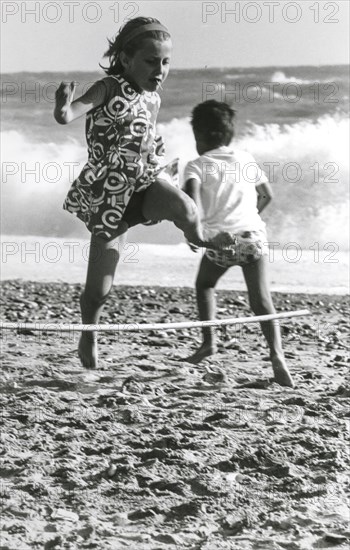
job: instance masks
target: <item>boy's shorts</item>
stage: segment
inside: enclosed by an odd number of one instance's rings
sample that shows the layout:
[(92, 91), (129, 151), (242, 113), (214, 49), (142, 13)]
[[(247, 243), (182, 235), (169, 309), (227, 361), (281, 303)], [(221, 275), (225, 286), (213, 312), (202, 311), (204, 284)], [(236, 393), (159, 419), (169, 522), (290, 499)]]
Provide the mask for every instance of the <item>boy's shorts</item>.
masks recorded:
[(254, 262), (260, 259), (264, 255), (268, 255), (268, 245), (266, 232), (262, 229), (257, 231), (249, 231), (239, 232), (234, 235), (236, 239), (235, 243), (221, 250), (217, 250), (207, 249), (205, 255), (215, 264), (221, 267), (227, 268), (233, 266), (243, 266)]

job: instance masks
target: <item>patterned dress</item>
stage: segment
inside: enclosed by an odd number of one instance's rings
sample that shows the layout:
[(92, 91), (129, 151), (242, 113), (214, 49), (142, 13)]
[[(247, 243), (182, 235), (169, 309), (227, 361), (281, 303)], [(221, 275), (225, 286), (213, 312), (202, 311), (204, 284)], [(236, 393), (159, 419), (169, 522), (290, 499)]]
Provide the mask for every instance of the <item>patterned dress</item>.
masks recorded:
[(84, 222), (90, 232), (108, 240), (114, 237), (127, 206), (133, 193), (143, 191), (155, 181), (155, 177), (160, 170), (159, 158), (165, 154), (161, 138), (156, 136), (155, 127), (160, 104), (160, 96), (155, 92), (138, 93), (121, 75), (107, 77), (102, 80), (106, 88), (106, 102), (88, 112), (86, 119), (86, 137), (88, 148), (88, 160), (77, 179), (73, 182), (62, 208), (74, 214)]

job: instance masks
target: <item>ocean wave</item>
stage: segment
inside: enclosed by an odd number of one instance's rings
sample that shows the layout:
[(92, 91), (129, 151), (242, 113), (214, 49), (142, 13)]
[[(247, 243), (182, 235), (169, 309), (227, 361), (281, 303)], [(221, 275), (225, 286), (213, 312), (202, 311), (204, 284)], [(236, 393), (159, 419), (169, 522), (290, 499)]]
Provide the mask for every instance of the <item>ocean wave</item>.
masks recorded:
[[(345, 117), (325, 115), (315, 121), (305, 120), (291, 124), (262, 124), (247, 123), (241, 134), (234, 142), (235, 147), (249, 151), (260, 161), (266, 160), (293, 161), (303, 163), (305, 159), (320, 163), (335, 162), (345, 170), (349, 170), (349, 119)], [(28, 137), (17, 131), (1, 132), (2, 152), (2, 183), (22, 183), (22, 193), (30, 193), (32, 185), (43, 192), (51, 192), (61, 184), (65, 185), (72, 182), (79, 173), (86, 159), (86, 148), (71, 138), (63, 143), (45, 142), (33, 143)], [(174, 118), (170, 122), (158, 125), (158, 131), (164, 138), (166, 145), (166, 162), (180, 156), (180, 166), (198, 156), (189, 118)]]
[[(305, 120), (291, 124), (268, 124), (259, 125), (252, 123), (248, 123), (243, 130), (243, 132), (233, 143), (237, 149), (244, 149), (256, 156), (259, 161), (276, 159), (282, 161), (298, 161), (302, 163), (305, 159), (324, 164), (326, 162), (335, 162), (345, 170), (349, 171), (349, 119), (341, 115), (334, 116), (324, 115), (315, 121)], [(158, 125), (158, 129), (165, 139), (168, 161), (179, 155), (182, 166), (188, 161), (198, 156), (190, 124), (189, 118), (178, 119), (174, 118), (171, 122)]]
[(306, 79), (302, 79), (292, 76), (286, 76), (286, 74), (282, 71), (275, 71), (272, 75), (270, 80), (272, 81), (270, 82), (281, 83), (294, 83), (302, 85), (303, 84), (305, 85), (313, 83), (314, 81)]
[[(279, 241), (294, 240), (307, 248), (316, 241), (335, 242), (341, 248), (347, 249), (349, 245), (346, 229), (348, 225), (349, 167), (348, 153), (349, 147), (349, 121), (346, 117), (326, 115), (315, 121), (305, 120), (291, 124), (247, 124), (233, 143), (233, 147), (250, 151), (268, 176), (271, 163), (279, 163), (271, 182), (275, 190), (275, 199), (266, 214), (271, 235)], [(12, 233), (64, 236), (68, 234), (82, 235), (85, 230), (83, 224), (62, 210), (62, 204), (68, 188), (79, 173), (86, 159), (86, 149), (72, 138), (62, 144), (52, 142), (34, 143), (26, 136), (17, 131), (1, 132), (3, 147), (2, 170), (3, 232)], [(198, 156), (196, 149), (189, 118), (174, 119), (157, 127), (164, 138), (167, 152), (164, 163), (180, 156), (180, 172), (182, 173), (186, 162)], [(283, 170), (290, 162), (300, 167), (301, 176), (298, 181), (290, 181), (283, 176)], [(294, 173), (291, 165), (291, 179)]]
[(349, 160), (348, 156), (349, 146), (349, 119), (341, 115), (334, 116), (324, 115), (315, 121), (305, 120), (291, 124), (270, 124), (258, 125), (251, 123), (244, 134), (238, 141), (237, 145), (252, 152), (260, 158), (275, 158), (279, 160), (298, 161), (302, 162), (306, 158), (320, 163), (335, 162), (344, 169), (349, 170)]
[[(335, 116), (325, 115), (315, 121), (305, 120), (291, 124), (256, 124), (249, 121), (234, 142), (234, 147), (249, 151), (260, 161), (264, 160), (297, 161), (302, 163), (305, 159), (320, 163), (335, 162), (345, 170), (349, 170), (349, 118), (339, 115)], [(2, 153), (2, 183), (22, 183), (22, 193), (30, 192), (32, 184), (43, 192), (50, 192), (61, 184), (70, 184), (79, 173), (86, 159), (86, 148), (72, 138), (63, 143), (47, 142), (34, 143), (25, 135), (20, 132), (13, 130), (0, 133)], [(198, 156), (189, 118), (174, 118), (169, 122), (158, 125), (158, 131), (164, 138), (166, 145), (166, 154), (165, 163), (179, 156), (181, 165)]]
[(276, 83), (285, 84), (292, 83), (302, 85), (314, 84), (316, 82), (328, 83), (335, 82), (344, 82), (344, 77), (337, 76), (327, 75), (327, 77), (321, 78), (315, 78), (311, 80), (309, 79), (301, 78), (294, 76), (287, 76), (284, 71), (279, 70), (274, 72), (270, 78), (270, 81)]
[(224, 78), (228, 80), (239, 79), (244, 79), (256, 77), (258, 75), (255, 73), (249, 73), (243, 72), (241, 73), (226, 73), (224, 76)]
[(51, 193), (57, 191), (60, 185), (68, 182), (72, 182), (79, 173), (86, 159), (86, 148), (82, 146), (75, 140), (71, 138), (61, 144), (53, 142), (34, 142), (26, 135), (18, 131), (11, 130), (9, 131), (1, 132), (0, 136), (2, 156), (1, 177), (3, 188), (8, 186), (8, 183), (15, 184), (21, 184), (20, 189), (21, 195), (31, 193), (35, 190), (45, 193)]

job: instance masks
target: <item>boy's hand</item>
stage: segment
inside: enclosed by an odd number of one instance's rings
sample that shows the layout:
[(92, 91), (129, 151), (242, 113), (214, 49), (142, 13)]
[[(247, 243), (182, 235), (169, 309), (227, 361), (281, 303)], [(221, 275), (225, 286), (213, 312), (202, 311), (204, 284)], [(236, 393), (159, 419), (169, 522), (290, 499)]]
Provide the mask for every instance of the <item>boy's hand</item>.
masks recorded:
[(72, 103), (77, 83), (73, 81), (71, 82), (61, 82), (61, 83), (55, 94), (56, 104), (59, 107), (69, 106)]

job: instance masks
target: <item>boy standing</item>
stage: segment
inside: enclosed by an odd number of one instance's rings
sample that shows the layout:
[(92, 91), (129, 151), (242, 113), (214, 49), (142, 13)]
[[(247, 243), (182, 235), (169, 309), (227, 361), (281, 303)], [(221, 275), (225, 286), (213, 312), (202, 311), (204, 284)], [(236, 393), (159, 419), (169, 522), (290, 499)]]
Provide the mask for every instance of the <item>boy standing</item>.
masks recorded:
[[(196, 106), (193, 111), (191, 121), (199, 157), (195, 160), (188, 163), (185, 169), (185, 191), (195, 202), (202, 211), (202, 222), (205, 239), (211, 239), (220, 233), (227, 232), (228, 238), (233, 244), (220, 250), (207, 250), (201, 261), (196, 283), (197, 304), (201, 321), (215, 319), (215, 298), (214, 289), (221, 276), (232, 266), (238, 265), (242, 268), (248, 291), (250, 305), (255, 315), (273, 314), (275, 312), (268, 284), (266, 255), (268, 251), (267, 237), (264, 224), (259, 214), (272, 199), (272, 190), (265, 176), (249, 153), (235, 150), (230, 144), (234, 134), (234, 111), (225, 103), (210, 100)], [(270, 350), (270, 355), (275, 381), (283, 386), (293, 387), (293, 382), (284, 358), (278, 321), (267, 321), (260, 324)], [(185, 361), (198, 363), (206, 357), (215, 354), (217, 350), (214, 327), (202, 327), (203, 342), (199, 349)]]

